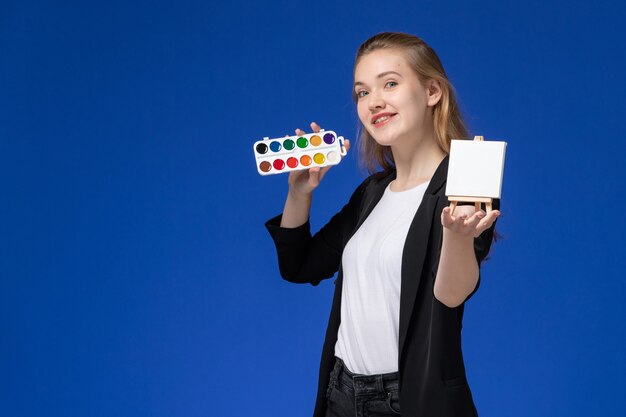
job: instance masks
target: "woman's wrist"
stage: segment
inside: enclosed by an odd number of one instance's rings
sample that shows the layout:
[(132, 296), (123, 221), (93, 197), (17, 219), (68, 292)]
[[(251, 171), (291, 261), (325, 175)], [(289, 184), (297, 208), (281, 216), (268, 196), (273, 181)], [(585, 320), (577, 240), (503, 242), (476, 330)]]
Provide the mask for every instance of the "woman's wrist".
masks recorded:
[(312, 192), (309, 193), (305, 192), (299, 192), (296, 190), (290, 187), (288, 192), (287, 199), (297, 203), (310, 203), (311, 200), (312, 202)]
[(443, 238), (444, 242), (457, 248), (469, 247), (473, 248), (474, 236), (470, 235), (464, 233), (458, 232), (444, 226), (443, 231)]
[(286, 200), (281, 223), (281, 227), (291, 228), (298, 227), (307, 222), (309, 215), (312, 199), (312, 194), (301, 194), (295, 193), (290, 190)]

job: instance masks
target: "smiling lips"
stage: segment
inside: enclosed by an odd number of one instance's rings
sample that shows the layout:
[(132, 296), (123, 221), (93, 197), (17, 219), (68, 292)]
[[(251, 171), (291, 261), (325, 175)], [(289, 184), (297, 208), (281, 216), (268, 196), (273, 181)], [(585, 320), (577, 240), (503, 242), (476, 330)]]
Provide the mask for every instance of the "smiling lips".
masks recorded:
[(371, 121), (372, 125), (377, 128), (382, 126), (388, 123), (396, 114), (394, 113), (380, 113), (373, 116), (372, 115)]

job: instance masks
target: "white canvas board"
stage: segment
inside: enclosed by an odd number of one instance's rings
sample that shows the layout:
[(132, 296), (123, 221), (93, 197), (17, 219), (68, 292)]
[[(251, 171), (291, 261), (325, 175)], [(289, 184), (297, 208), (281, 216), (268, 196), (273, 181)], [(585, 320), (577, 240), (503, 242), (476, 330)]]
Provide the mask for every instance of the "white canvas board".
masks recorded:
[(452, 140), (451, 145), (446, 192), (446, 196), (488, 197), (493, 198), (500, 198), (503, 174), (506, 142), (494, 141)]

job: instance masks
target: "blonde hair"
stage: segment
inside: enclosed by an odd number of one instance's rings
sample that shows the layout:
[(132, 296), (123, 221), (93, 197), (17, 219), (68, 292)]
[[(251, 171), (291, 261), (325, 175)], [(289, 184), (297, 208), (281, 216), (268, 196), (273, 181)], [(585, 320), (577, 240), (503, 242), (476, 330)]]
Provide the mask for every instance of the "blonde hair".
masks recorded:
[[(354, 68), (355, 70), (362, 57), (374, 51), (382, 49), (398, 49), (405, 52), (405, 57), (410, 67), (414, 70), (420, 81), (435, 80), (439, 82), (442, 93), (441, 100), (433, 107), (433, 121), (436, 140), (441, 149), (448, 155), (450, 148), (451, 139), (464, 139), (468, 138), (468, 132), (459, 109), (453, 87), (435, 51), (421, 39), (415, 36), (403, 33), (393, 32), (384, 32), (373, 36), (364, 42), (358, 49), (355, 60)], [(378, 166), (387, 171), (394, 169), (395, 164), (390, 147), (379, 145), (361, 124), (360, 129), (360, 162), (371, 173), (375, 172)], [(357, 100), (356, 94), (353, 89), (353, 100)]]

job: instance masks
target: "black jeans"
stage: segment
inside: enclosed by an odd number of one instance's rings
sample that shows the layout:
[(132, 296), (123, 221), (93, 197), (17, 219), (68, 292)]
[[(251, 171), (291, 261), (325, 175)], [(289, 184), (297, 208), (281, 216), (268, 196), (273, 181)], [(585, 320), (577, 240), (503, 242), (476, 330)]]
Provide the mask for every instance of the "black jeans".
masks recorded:
[(331, 374), (326, 396), (327, 400), (327, 406), (326, 417), (395, 417), (400, 416), (398, 372), (394, 373), (375, 375), (362, 375), (354, 374), (347, 369), (341, 359), (336, 358), (336, 363)]

